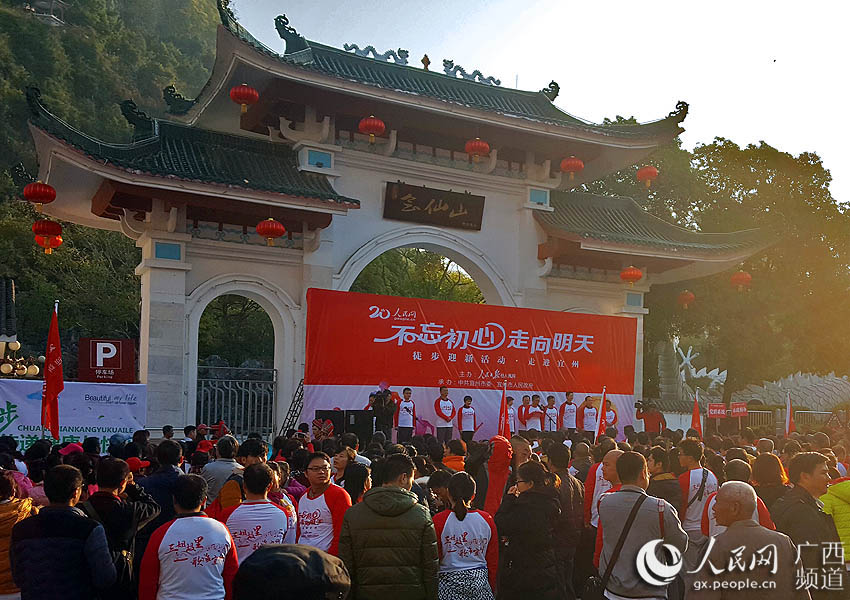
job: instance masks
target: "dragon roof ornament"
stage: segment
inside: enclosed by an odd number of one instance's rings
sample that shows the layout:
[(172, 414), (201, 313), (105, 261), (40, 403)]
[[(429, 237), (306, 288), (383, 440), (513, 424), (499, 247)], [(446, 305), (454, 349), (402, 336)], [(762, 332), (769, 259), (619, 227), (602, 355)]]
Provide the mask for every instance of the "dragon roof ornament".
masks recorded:
[(381, 54), (377, 52), (374, 46), (370, 45), (360, 49), (357, 44), (344, 43), (344, 51), (353, 51), (355, 55), (362, 57), (370, 57), (374, 59), (388, 62), (391, 57), (395, 64), (404, 65), (408, 64), (409, 51), (398, 47), (397, 51), (391, 49)]
[(275, 27), (279, 35), (284, 41), (286, 46), (285, 51), (285, 55), (294, 54), (305, 50), (309, 50), (309, 45), (304, 36), (298, 33), (295, 28), (289, 25), (289, 21), (285, 14), (275, 17)]
[(445, 74), (456, 79), (459, 72), (462, 79), (474, 81), (487, 85), (499, 86), (501, 81), (491, 76), (485, 78), (479, 70), (475, 70), (471, 73), (467, 73), (460, 65), (455, 65), (452, 59), (443, 59), (443, 66)]

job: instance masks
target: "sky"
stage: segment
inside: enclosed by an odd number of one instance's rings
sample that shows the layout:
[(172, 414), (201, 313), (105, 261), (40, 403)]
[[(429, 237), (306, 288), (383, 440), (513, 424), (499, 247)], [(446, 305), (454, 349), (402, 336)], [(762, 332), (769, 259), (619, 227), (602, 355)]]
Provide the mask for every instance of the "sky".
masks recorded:
[(555, 79), (561, 88), (555, 105), (571, 114), (595, 123), (617, 115), (636, 117), (640, 123), (665, 117), (680, 99), (691, 104), (682, 139), (688, 149), (722, 136), (743, 146), (761, 141), (795, 155), (809, 150), (818, 153), (833, 176), (832, 194), (838, 201), (850, 203), (850, 124), (848, 99), (850, 51), (847, 28), (850, 17), (850, 2), (839, 0), (801, 2), (751, 0), (700, 2), (685, 1), (555, 0), (482, 0), (414, 2), (407, 0), (316, 0), (287, 3), (269, 0), (236, 0), (235, 9), (240, 23), (271, 48), (282, 53), (284, 46), (274, 28), (273, 17), (285, 12), (292, 26), (307, 38), (340, 48), (346, 43), (375, 46), (378, 51), (402, 48), (410, 50), (409, 64), (419, 66), (422, 55), (428, 53), (432, 70), (442, 70), (442, 59), (450, 59), (470, 72), (475, 69), (502, 80), (502, 86), (538, 91)]

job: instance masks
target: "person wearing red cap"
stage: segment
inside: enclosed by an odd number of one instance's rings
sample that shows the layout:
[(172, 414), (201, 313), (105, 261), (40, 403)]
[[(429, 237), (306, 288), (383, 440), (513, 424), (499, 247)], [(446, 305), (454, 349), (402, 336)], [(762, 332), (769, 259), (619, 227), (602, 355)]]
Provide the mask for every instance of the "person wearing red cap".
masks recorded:
[(154, 499), (135, 483), (131, 463), (149, 463), (132, 457), (126, 461), (112, 457), (101, 459), (97, 469), (98, 491), (91, 496), (89, 500), (78, 505), (88, 516), (101, 523), (104, 527), (110, 551), (114, 557), (120, 557), (115, 561), (117, 572), (117, 578), (115, 583), (103, 597), (122, 598), (132, 598), (136, 585), (132, 575), (133, 555), (136, 536), (139, 530), (156, 517), (160, 512), (160, 507)]
[(137, 457), (130, 457), (125, 461), (129, 467), (130, 471), (135, 475), (140, 477), (143, 476), (140, 472), (144, 469), (150, 467), (151, 463), (150, 461), (142, 460)]
[[(63, 457), (67, 457), (74, 454), (83, 454), (84, 450), (81, 444), (74, 442), (72, 442), (59, 449), (58, 453)], [(67, 458), (63, 458), (63, 462), (67, 462)]]

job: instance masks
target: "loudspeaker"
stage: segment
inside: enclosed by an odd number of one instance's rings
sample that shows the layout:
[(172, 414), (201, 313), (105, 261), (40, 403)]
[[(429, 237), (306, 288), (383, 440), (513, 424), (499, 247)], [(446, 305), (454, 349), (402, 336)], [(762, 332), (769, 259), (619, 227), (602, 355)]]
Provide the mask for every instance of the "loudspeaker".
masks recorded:
[(356, 434), (359, 440), (360, 448), (364, 450), (369, 443), (374, 432), (372, 411), (367, 410), (345, 410), (345, 432), (351, 432)]
[(330, 420), (334, 426), (334, 435), (339, 435), (345, 431), (345, 413), (340, 410), (315, 410), (315, 418), (323, 421)]

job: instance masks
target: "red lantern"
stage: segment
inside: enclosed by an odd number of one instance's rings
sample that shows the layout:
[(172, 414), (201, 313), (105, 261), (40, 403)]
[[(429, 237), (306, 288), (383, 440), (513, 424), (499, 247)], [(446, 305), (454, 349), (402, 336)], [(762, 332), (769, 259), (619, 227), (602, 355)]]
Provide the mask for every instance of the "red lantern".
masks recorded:
[(63, 241), (62, 237), (60, 235), (52, 236), (36, 235), (35, 238), (36, 243), (44, 249), (44, 253), (49, 255), (53, 253), (53, 249), (62, 245)]
[(467, 141), (465, 145), (465, 152), (473, 157), (473, 162), (479, 162), (479, 156), (489, 156), (490, 148), (488, 143), (477, 138)]
[(374, 144), (376, 136), (384, 133), (386, 129), (385, 123), (380, 119), (377, 118), (373, 115), (362, 119), (359, 123), (358, 128), (359, 132), (365, 135), (369, 135), (369, 140), (370, 144)]
[(55, 236), (60, 236), (62, 232), (62, 227), (60, 223), (44, 219), (35, 221), (32, 227), (32, 231), (35, 235), (48, 237)]
[(37, 181), (29, 184), (24, 187), (23, 194), (25, 199), (29, 202), (35, 204), (37, 212), (41, 213), (43, 204), (48, 204), (54, 201), (56, 197), (56, 192), (54, 188), (47, 184)]
[(688, 306), (695, 301), (695, 295), (688, 290), (684, 290), (679, 294), (677, 299), (678, 303), (683, 309), (687, 310)]
[(267, 219), (258, 223), (256, 227), (256, 232), (262, 237), (266, 238), (268, 246), (274, 246), (274, 239), (281, 237), (286, 234), (286, 230), (283, 224), (271, 218)]
[(751, 274), (743, 270), (739, 270), (739, 271), (733, 274), (730, 279), (731, 284), (737, 288), (738, 292), (742, 292), (750, 287), (752, 280)]
[(628, 267), (623, 269), (620, 273), (620, 277), (623, 282), (628, 282), (630, 286), (634, 286), (634, 283), (642, 279), (643, 275), (641, 270), (633, 266)]
[(257, 90), (244, 83), (234, 87), (230, 91), (230, 96), (233, 102), (241, 105), (241, 112), (243, 113), (247, 112), (247, 107), (256, 103), (259, 99), (259, 94)]
[(581, 172), (584, 168), (584, 164), (582, 160), (573, 156), (563, 159), (560, 164), (560, 168), (562, 172), (569, 173), (569, 177), (571, 181), (574, 180), (575, 173)]
[(640, 168), (637, 172), (637, 180), (640, 182), (644, 182), (647, 188), (651, 187), (651, 182), (655, 180), (658, 177), (659, 173), (658, 169), (653, 166), (649, 165)]

